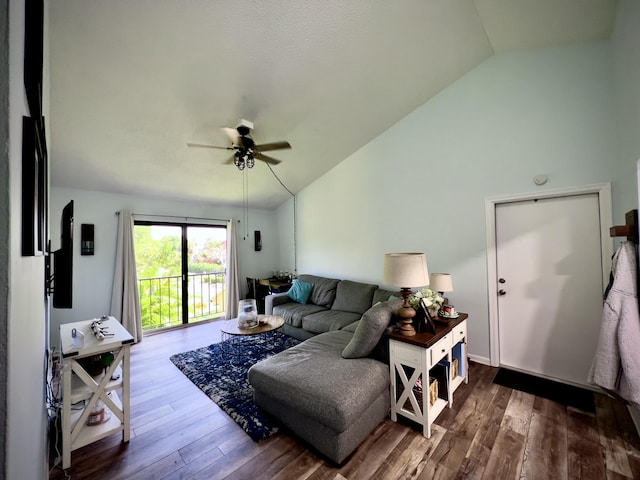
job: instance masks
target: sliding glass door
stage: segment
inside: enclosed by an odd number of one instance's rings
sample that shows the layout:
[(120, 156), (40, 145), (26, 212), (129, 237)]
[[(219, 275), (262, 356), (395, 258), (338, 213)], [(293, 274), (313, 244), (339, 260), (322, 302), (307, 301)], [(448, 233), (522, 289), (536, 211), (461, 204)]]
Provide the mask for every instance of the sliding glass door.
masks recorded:
[(189, 315), (188, 320), (193, 322), (223, 315), (225, 311), (224, 307), (226, 266), (226, 228), (219, 227), (187, 226), (187, 246), (188, 258), (186, 263), (188, 283), (187, 300)]
[(224, 291), (226, 268), (226, 228), (221, 226), (200, 225), (136, 221), (134, 230), (135, 250), (143, 329), (147, 331), (196, 322), (221, 316), (225, 314)]

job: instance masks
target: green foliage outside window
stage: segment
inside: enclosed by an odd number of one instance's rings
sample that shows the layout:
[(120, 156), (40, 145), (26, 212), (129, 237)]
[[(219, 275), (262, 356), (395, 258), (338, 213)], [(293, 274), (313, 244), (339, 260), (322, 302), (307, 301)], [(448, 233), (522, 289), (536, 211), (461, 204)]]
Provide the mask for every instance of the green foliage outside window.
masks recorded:
[[(148, 225), (136, 225), (134, 231), (135, 250), (141, 307), (143, 329), (147, 330), (174, 326), (182, 324), (182, 290), (181, 227), (160, 227)], [(224, 287), (226, 248), (226, 242), (209, 239), (201, 245), (196, 242), (189, 242), (188, 261), (188, 321), (210, 318), (224, 313)]]

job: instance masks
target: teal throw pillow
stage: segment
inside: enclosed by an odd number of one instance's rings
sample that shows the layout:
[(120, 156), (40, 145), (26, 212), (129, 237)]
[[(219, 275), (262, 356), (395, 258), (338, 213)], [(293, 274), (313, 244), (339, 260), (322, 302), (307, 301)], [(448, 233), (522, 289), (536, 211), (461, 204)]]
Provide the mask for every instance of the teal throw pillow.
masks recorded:
[(299, 279), (295, 279), (292, 286), (286, 294), (294, 301), (301, 304), (306, 304), (308, 300), (313, 288), (313, 284), (303, 281)]

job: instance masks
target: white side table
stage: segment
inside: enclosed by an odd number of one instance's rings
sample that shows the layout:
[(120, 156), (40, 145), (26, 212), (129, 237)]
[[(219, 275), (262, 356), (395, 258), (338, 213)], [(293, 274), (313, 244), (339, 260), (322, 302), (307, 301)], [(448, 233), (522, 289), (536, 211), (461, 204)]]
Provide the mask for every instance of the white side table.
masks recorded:
[[(129, 375), (130, 345), (135, 341), (127, 330), (112, 316), (101, 321), (101, 325), (107, 334), (103, 339), (98, 339), (91, 331), (92, 324), (96, 319), (64, 324), (60, 325), (60, 344), (63, 360), (63, 373), (62, 394), (63, 398), (62, 419), (63, 454), (62, 465), (64, 469), (69, 468), (71, 461), (71, 452), (74, 450), (117, 432), (122, 432), (123, 442), (128, 442), (130, 438), (130, 392)], [(115, 358), (111, 365), (107, 368), (106, 372), (95, 378), (88, 374), (77, 360), (111, 351)], [(86, 421), (99, 399), (111, 413), (110, 419), (98, 425), (88, 426)], [(79, 349), (73, 347), (72, 329), (84, 333), (84, 347)], [(79, 405), (78, 409), (72, 409), (72, 405)], [(122, 400), (118, 394), (120, 388), (122, 395)]]
[[(419, 333), (413, 336), (406, 336), (396, 333), (390, 334), (391, 417), (392, 421), (397, 421), (397, 416), (401, 415), (422, 425), (424, 437), (430, 438), (431, 432), (431, 425), (446, 406), (452, 407), (453, 401), (453, 394), (460, 384), (468, 382), (468, 365), (466, 353), (466, 320), (469, 315), (461, 313), (459, 317), (445, 324), (436, 323), (436, 333)], [(452, 366), (454, 357), (457, 359), (458, 371), (454, 376), (450, 366), (449, 374), (438, 379), (438, 396), (432, 405), (430, 401), (429, 380), (437, 364), (443, 360)], [(421, 392), (415, 389), (416, 382), (420, 379), (423, 386)]]

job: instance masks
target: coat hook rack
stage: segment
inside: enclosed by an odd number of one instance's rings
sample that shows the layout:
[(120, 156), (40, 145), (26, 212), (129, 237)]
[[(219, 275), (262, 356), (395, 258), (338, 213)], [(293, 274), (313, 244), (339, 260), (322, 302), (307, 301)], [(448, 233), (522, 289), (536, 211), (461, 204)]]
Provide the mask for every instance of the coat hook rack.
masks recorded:
[(630, 211), (625, 214), (625, 225), (616, 226), (610, 227), (610, 237), (626, 237), (628, 241), (633, 241), (634, 243), (638, 243), (638, 211), (639, 210), (635, 209)]

